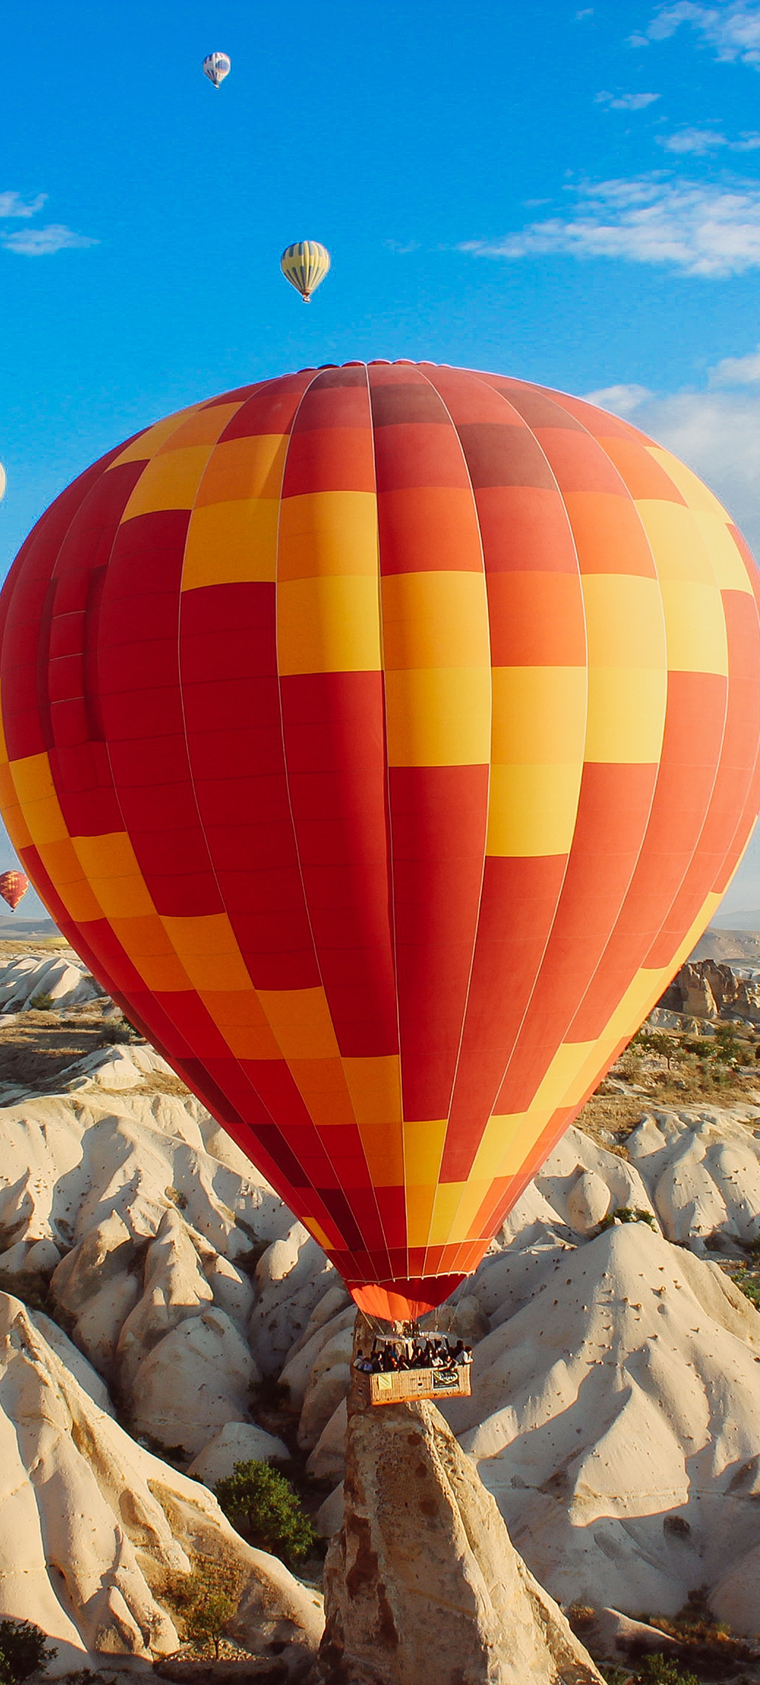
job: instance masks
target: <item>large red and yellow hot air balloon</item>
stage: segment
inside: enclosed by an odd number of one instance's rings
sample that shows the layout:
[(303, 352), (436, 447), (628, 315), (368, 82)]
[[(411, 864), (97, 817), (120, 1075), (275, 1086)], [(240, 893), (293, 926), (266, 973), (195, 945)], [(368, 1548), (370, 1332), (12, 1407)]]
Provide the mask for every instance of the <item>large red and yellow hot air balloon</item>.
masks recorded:
[(10, 908), (13, 913), (29, 887), (28, 877), (22, 872), (10, 869), (0, 873), (0, 895)]
[(706, 926), (748, 841), (759, 802), (760, 634), (757, 569), (729, 516), (691, 471), (631, 426), (583, 402), (523, 382), (431, 365), (371, 363), (312, 369), (232, 392), (167, 418), (98, 461), (51, 506), (20, 552), (1, 599), (2, 811), (21, 860), (61, 930), (328, 1251), (365, 1310), (398, 1318), (438, 1305), (477, 1262), (512, 1204)]

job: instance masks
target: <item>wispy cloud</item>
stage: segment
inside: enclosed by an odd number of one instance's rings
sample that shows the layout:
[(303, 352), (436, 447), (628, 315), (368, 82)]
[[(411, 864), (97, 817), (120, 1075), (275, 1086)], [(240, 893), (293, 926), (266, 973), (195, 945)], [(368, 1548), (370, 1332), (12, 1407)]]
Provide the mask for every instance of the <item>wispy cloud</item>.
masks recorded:
[(621, 383), (597, 390), (584, 395), (587, 401), (609, 410), (619, 416), (628, 417), (645, 401), (654, 397), (654, 393), (648, 388), (642, 385)]
[(78, 234), (64, 225), (58, 224), (51, 224), (40, 228), (32, 228), (0, 234), (0, 243), (6, 249), (15, 253), (34, 257), (50, 255), (64, 249), (83, 248), (99, 243), (95, 239)]
[(31, 201), (25, 201), (17, 191), (5, 191), (0, 193), (0, 219), (23, 218), (30, 218), (40, 210), (46, 201), (47, 195), (41, 194)]
[(733, 388), (760, 385), (760, 346), (756, 351), (739, 358), (724, 358), (709, 371), (709, 386), (714, 387), (722, 387)]
[(596, 95), (596, 103), (601, 103), (612, 109), (627, 111), (636, 111), (645, 108), (660, 98), (659, 93), (651, 92), (644, 92), (615, 95), (605, 90)]
[(655, 137), (658, 144), (669, 151), (678, 154), (704, 155), (712, 151), (723, 148), (737, 152), (753, 151), (760, 148), (760, 134), (748, 133), (735, 140), (731, 140), (715, 128), (687, 128), (666, 136), (660, 135)]
[(528, 224), (523, 230), (495, 239), (465, 241), (457, 248), (474, 256), (513, 260), (544, 254), (565, 253), (578, 257), (607, 257), (647, 264), (671, 266), (693, 276), (719, 277), (742, 273), (760, 266), (760, 186), (744, 184), (718, 186), (671, 179), (656, 175), (584, 185), (575, 190), (578, 202), (569, 215), (561, 215)]
[(676, 3), (659, 5), (645, 31), (638, 31), (629, 38), (629, 46), (646, 46), (651, 42), (669, 38), (683, 25), (690, 26), (705, 44), (712, 47), (719, 59), (731, 61), (739, 60), (760, 68), (760, 5), (754, 0), (722, 0), (721, 4), (701, 4), (694, 0), (676, 0)]
[[(64, 249), (85, 248), (99, 243), (96, 239), (79, 234), (61, 223), (53, 223), (41, 227), (14, 229), (0, 226), (0, 247), (17, 254), (36, 257), (50, 255)], [(47, 201), (47, 195), (43, 193), (30, 200), (23, 198), (20, 192), (9, 190), (0, 193), (0, 223), (20, 219), (27, 221), (37, 215)]]
[(586, 393), (587, 400), (633, 421), (635, 425), (670, 448), (708, 482), (738, 522), (756, 552), (760, 556), (760, 517), (757, 494), (758, 461), (760, 454), (760, 348), (743, 357), (724, 358), (708, 371), (705, 390), (683, 390), (670, 395), (657, 394), (642, 386), (621, 384)]

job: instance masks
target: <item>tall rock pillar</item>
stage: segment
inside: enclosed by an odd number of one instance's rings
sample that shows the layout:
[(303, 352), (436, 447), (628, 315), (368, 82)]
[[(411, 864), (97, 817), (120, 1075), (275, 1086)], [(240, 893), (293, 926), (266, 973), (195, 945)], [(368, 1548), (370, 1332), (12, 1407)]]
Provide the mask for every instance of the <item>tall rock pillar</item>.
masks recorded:
[(515, 1551), (496, 1505), (437, 1409), (428, 1401), (364, 1408), (354, 1396), (349, 1400), (344, 1524), (329, 1546), (325, 1574), (326, 1628), (319, 1655), (319, 1677), (324, 1685), (601, 1685), (601, 1677), (556, 1604), (537, 1583)]

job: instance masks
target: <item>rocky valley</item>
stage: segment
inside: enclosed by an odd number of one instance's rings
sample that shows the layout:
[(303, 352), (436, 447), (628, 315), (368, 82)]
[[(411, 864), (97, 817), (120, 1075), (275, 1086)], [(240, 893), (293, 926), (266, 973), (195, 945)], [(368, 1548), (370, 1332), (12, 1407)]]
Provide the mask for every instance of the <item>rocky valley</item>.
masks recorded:
[[(323, 1541), (336, 1537), (346, 1508), (387, 1552), (378, 1492), (344, 1483), (354, 1304), (319, 1247), (159, 1057), (131, 1031), (69, 951), (15, 947), (0, 970), (0, 1618), (34, 1621), (58, 1648), (49, 1675), (109, 1668), (206, 1679), (183, 1636), (182, 1585), (206, 1562), (236, 1587), (225, 1643), (261, 1679), (309, 1679), (323, 1630), (321, 1551), (295, 1571), (243, 1539), (222, 1512), (212, 1489), (245, 1459), (287, 1464)], [(478, 1476), (472, 1514), (493, 1501), (532, 1584), (567, 1612), (599, 1661), (626, 1661), (620, 1643), (678, 1651), (678, 1618), (689, 1606), (751, 1645), (760, 1628), (760, 1075), (752, 979), (710, 960), (693, 965), (548, 1160), (442, 1318), (474, 1347), (473, 1396), (441, 1405), (459, 1449), (447, 1453), (421, 1418), (415, 1458), (435, 1492)], [(569, 1628), (527, 1679), (586, 1679)], [(740, 1658), (704, 1678), (756, 1678), (751, 1657)], [(349, 1685), (364, 1679), (357, 1651)], [(382, 1434), (382, 1410), (369, 1425)]]

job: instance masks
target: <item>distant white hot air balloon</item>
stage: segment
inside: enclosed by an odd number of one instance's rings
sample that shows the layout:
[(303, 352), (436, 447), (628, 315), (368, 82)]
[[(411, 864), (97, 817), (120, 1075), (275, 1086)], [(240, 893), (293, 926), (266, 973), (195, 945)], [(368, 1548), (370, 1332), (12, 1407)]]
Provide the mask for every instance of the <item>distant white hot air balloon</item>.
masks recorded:
[(218, 90), (222, 82), (230, 72), (231, 66), (231, 60), (225, 52), (213, 52), (206, 57), (203, 62), (203, 71), (214, 87)]

